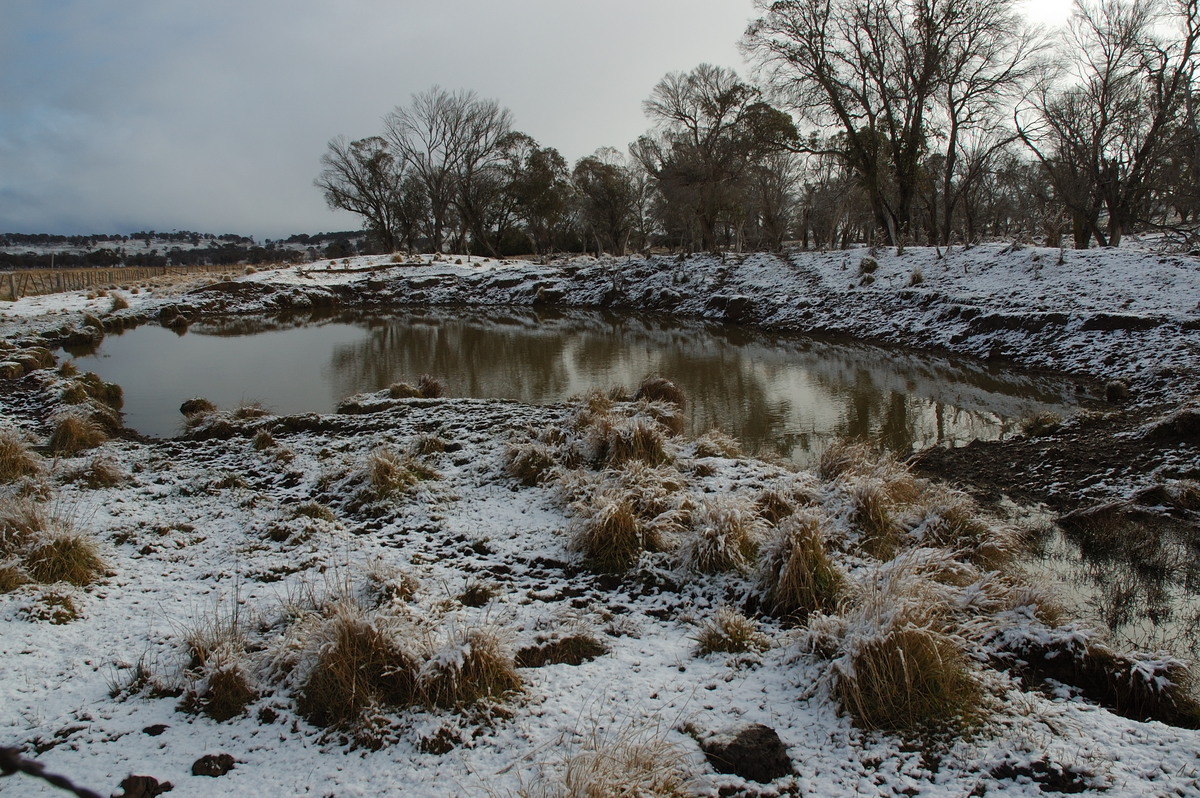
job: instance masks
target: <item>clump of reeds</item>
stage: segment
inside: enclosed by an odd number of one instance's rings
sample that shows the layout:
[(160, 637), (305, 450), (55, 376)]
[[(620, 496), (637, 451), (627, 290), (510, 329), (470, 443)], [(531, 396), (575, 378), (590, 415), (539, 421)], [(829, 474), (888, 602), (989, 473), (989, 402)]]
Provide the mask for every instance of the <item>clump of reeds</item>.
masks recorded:
[(65, 582), (78, 586), (83, 586), (93, 583), (103, 574), (105, 568), (95, 541), (86, 534), (63, 530), (52, 534), (33, 545), (24, 558), (26, 569), (36, 581), (44, 583)]
[(718, 429), (712, 428), (696, 439), (695, 447), (695, 457), (719, 457), (731, 459), (740, 459), (744, 454), (740, 444), (737, 440)]
[(587, 567), (597, 572), (617, 572), (625, 570), (634, 564), (645, 548), (657, 548), (657, 541), (649, 540), (628, 500), (598, 497), (596, 506), (577, 523), (572, 541), (574, 547), (582, 553)]

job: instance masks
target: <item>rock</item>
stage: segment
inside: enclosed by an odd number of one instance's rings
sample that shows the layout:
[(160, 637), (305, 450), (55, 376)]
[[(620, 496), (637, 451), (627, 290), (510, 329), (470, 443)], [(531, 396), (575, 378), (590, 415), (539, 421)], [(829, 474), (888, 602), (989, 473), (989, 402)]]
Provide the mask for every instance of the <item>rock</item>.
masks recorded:
[(166, 724), (154, 724), (143, 728), (143, 733), (149, 736), (159, 736), (165, 732), (168, 727)]
[(227, 774), (234, 766), (235, 760), (230, 754), (211, 754), (203, 756), (192, 764), (192, 775), (199, 776), (219, 777)]
[(169, 782), (159, 782), (155, 777), (140, 775), (130, 775), (121, 782), (120, 787), (122, 791), (116, 798), (152, 798), (173, 789), (173, 784)]
[(734, 774), (750, 780), (765, 783), (793, 773), (792, 764), (785, 747), (775, 730), (762, 724), (748, 724), (728, 728), (701, 742), (701, 748), (710, 764), (719, 772)]

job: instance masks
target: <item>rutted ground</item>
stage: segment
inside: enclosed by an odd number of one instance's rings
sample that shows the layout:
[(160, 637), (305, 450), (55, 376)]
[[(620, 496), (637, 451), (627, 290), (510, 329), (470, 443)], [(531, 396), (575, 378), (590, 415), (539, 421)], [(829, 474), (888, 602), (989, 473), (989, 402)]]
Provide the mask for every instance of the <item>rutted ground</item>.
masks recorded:
[[(196, 411), (185, 439), (153, 442), (126, 435), (72, 452), (80, 437), (51, 439), (69, 407), (112, 429), (113, 389), (47, 368), (42, 354), (11, 352), (24, 376), (8, 383), (3, 398), (8, 425), (27, 432), (42, 453), (33, 475), (16, 473), (9, 489), (45, 508), (47, 530), (80, 529), (96, 541), (105, 572), (91, 584), (43, 583), (30, 563), (44, 529), (2, 553), (32, 581), (0, 596), (0, 740), (104, 792), (133, 772), (173, 782), (176, 794), (378, 794), (381, 788), (418, 794), (560, 794), (564, 779), (599, 778), (601, 748), (621, 761), (619, 777), (665, 794), (1041, 794), (1043, 787), (1104, 789), (1113, 795), (1183, 794), (1200, 789), (1198, 733), (1141, 717), (1194, 725), (1194, 706), (1164, 685), (1180, 671), (1169, 659), (1125, 659), (1054, 610), (1054, 603), (1002, 567), (1014, 531), (960, 495), (848, 450), (812, 474), (740, 457), (731, 440), (676, 438), (678, 408), (661, 399), (593, 395), (570, 407), (537, 408), (501, 402), (435, 398), (432, 384), (356, 398), (341, 415), (276, 418), (253, 408)], [(652, 273), (648, 264), (449, 265), (287, 272), (148, 302), (105, 315), (106, 298), (78, 301), (103, 327), (149, 316), (180, 325), (202, 313), (330, 302), (448, 301), (636, 304), (674, 290), (660, 307), (777, 326), (813, 319), (815, 326), (967, 351), (1031, 345), (1015, 356), (1031, 365), (1074, 368), (1099, 380), (1128, 377), (1138, 405), (1112, 436), (1159, 435), (1163, 462), (1184, 470), (1191, 454), (1186, 413), (1166, 428), (1152, 424), (1195, 371), (1188, 288), (1171, 290), (1178, 308), (1133, 296), (1128, 315), (1108, 313), (1103, 296), (1041, 337), (1027, 328), (1031, 313), (1060, 313), (1072, 286), (1065, 278), (1050, 282), (1041, 303), (962, 319), (966, 298), (944, 299), (956, 279), (928, 252), (917, 262), (880, 257), (874, 273), (847, 262), (847, 277), (867, 286), (830, 289), (848, 255), (838, 252), (810, 269), (758, 256), (739, 263), (703, 258)], [(715, 771), (698, 747), (734, 723), (760, 723), (778, 732), (792, 770), (768, 785)], [(898, 714), (880, 714), (890, 648), (904, 644), (945, 666), (940, 685), (910, 684)], [(1175, 513), (1191, 512), (1177, 474), (1151, 470), (1114, 477), (1097, 496), (1112, 496), (1158, 480)], [(215, 781), (190, 769), (204, 754), (230, 754), (233, 768)], [(376, 664), (338, 681), (337, 653), (352, 650)], [(44, 794), (36, 782), (5, 780), (6, 793)], [(62, 320), (26, 319), (20, 324), (68, 335)], [(1107, 316), (1120, 316), (1124, 331), (1092, 329)], [(909, 282), (917, 264), (924, 280), (909, 289), (878, 287)], [(1127, 348), (1161, 343), (1161, 356)]]

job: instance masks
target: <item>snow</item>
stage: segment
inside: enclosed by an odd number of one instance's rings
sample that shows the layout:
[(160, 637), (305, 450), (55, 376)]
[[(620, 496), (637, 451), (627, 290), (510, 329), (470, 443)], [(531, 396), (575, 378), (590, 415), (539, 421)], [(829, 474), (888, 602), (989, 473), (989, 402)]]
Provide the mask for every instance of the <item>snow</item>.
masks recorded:
[[(554, 486), (522, 487), (504, 471), (504, 448), (515, 432), (565, 425), (569, 410), (484, 400), (397, 400), (374, 395), (365, 414), (247, 421), (239, 435), (202, 441), (109, 441), (95, 451), (47, 462), (52, 511), (99, 539), (110, 575), (88, 588), (27, 585), (0, 597), (0, 746), (21, 746), (48, 769), (108, 794), (131, 772), (173, 782), (173, 795), (517, 795), (595, 741), (653, 737), (677, 747), (696, 795), (736, 788), (801, 795), (1043, 795), (1031, 777), (992, 778), (1001, 765), (1032, 774), (1038, 762), (1069, 771), (1111, 796), (1200, 795), (1200, 732), (1122, 718), (1071, 693), (1027, 691), (1005, 674), (979, 668), (989, 697), (985, 724), (930, 757), (886, 734), (858, 730), (830, 694), (833, 663), (806, 654), (796, 634), (767, 619), (760, 623), (774, 645), (761, 655), (696, 655), (696, 625), (756, 590), (753, 574), (695, 574), (674, 554), (644, 555), (631, 578), (613, 580), (581, 571), (569, 538), (575, 520)], [(867, 250), (777, 256), (593, 259), (538, 263), (481, 259), (396, 264), (381, 256), (262, 272), (237, 279), (275, 289), (266, 295), (131, 295), (127, 315), (153, 316), (168, 303), (234, 311), (271, 309), (278, 296), (311, 297), (314, 291), (358, 292), (365, 300), (531, 304), (543, 288), (570, 305), (655, 303), (669, 291), (671, 311), (724, 319), (743, 297), (755, 308), (746, 321), (771, 328), (816, 329), (982, 356), (996, 353), (1026, 366), (1130, 380), (1143, 397), (1183, 397), (1195, 382), (1200, 274), (1195, 259), (1122, 251), (1065, 251), (993, 247), (877, 253), (873, 283), (863, 286), (858, 267)], [(596, 635), (610, 650), (589, 662), (520, 669), (526, 690), (489, 719), (443, 709), (389, 709), (382, 720), (389, 743), (378, 750), (356, 747), (298, 717), (287, 681), (258, 672), (261, 696), (246, 715), (222, 722), (176, 710), (181, 699), (109, 694), (141, 663), (162, 680), (186, 684), (188, 632), (239, 613), (253, 639), (278, 658), (291, 640), (279, 621), (312, 596), (365, 585), (373, 568), (411, 573), (422, 586), (400, 613), (448, 661), (465, 653), (445, 644), (459, 629), (492, 628), (510, 651), (577, 629)], [(787, 746), (797, 774), (766, 788), (711, 770), (684, 728), (713, 732), (744, 720), (774, 727)], [(425, 459), (439, 476), (382, 503), (358, 500), (368, 455), (382, 445), (402, 453), (430, 434), (454, 445)], [(765, 488), (802, 480), (784, 465), (718, 457), (688, 475), (686, 492), (698, 503), (725, 495), (750, 499)], [(0, 330), (10, 337), (79, 323), (81, 313), (104, 314), (111, 300), (74, 293), (23, 299), (0, 309)], [(66, 477), (98, 456), (112, 458), (126, 477), (117, 487), (91, 489)], [(50, 591), (69, 594), (80, 618), (60, 625), (30, 618)], [(961, 612), (984, 612), (993, 593), (986, 575), (951, 595)], [(211, 753), (231, 753), (236, 767), (219, 779), (190, 775), (193, 761)], [(0, 394), (9, 423), (47, 436), (37, 411)], [(57, 795), (58, 791), (23, 775), (0, 780), (4, 796)], [(1031, 612), (1010, 611), (985, 618), (1017, 635), (1038, 633)], [(499, 585), (498, 594), (482, 607), (466, 607), (454, 598), (479, 581)], [(904, 564), (881, 568), (849, 560), (853, 579), (890, 580)], [(334, 511), (334, 522), (294, 516), (295, 506), (317, 499)], [(833, 491), (823, 499), (846, 537), (845, 494)], [(1045, 321), (1051, 334), (1033, 324), (978, 325), (979, 317)], [(444, 754), (423, 752), (440, 733), (458, 739)], [(256, 450), (251, 431), (269, 428), (277, 445)], [(919, 548), (910, 559), (922, 568), (945, 555)], [(677, 463), (701, 462), (680, 441)], [(1072, 627), (1062, 632), (1086, 642), (1090, 632)]]

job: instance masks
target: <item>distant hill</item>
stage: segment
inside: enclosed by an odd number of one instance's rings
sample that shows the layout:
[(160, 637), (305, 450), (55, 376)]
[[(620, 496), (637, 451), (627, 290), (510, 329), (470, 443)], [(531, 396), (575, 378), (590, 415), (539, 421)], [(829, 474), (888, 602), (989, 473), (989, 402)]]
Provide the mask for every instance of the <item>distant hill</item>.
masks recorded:
[(356, 231), (293, 235), (285, 239), (267, 240), (260, 244), (250, 237), (233, 234), (216, 234), (187, 231), (158, 232), (146, 231), (124, 235), (114, 234), (70, 235), (10, 233), (0, 234), (0, 270), (105, 267), (119, 266), (220, 265), (296, 262), (364, 254), (367, 241), (365, 233)]

